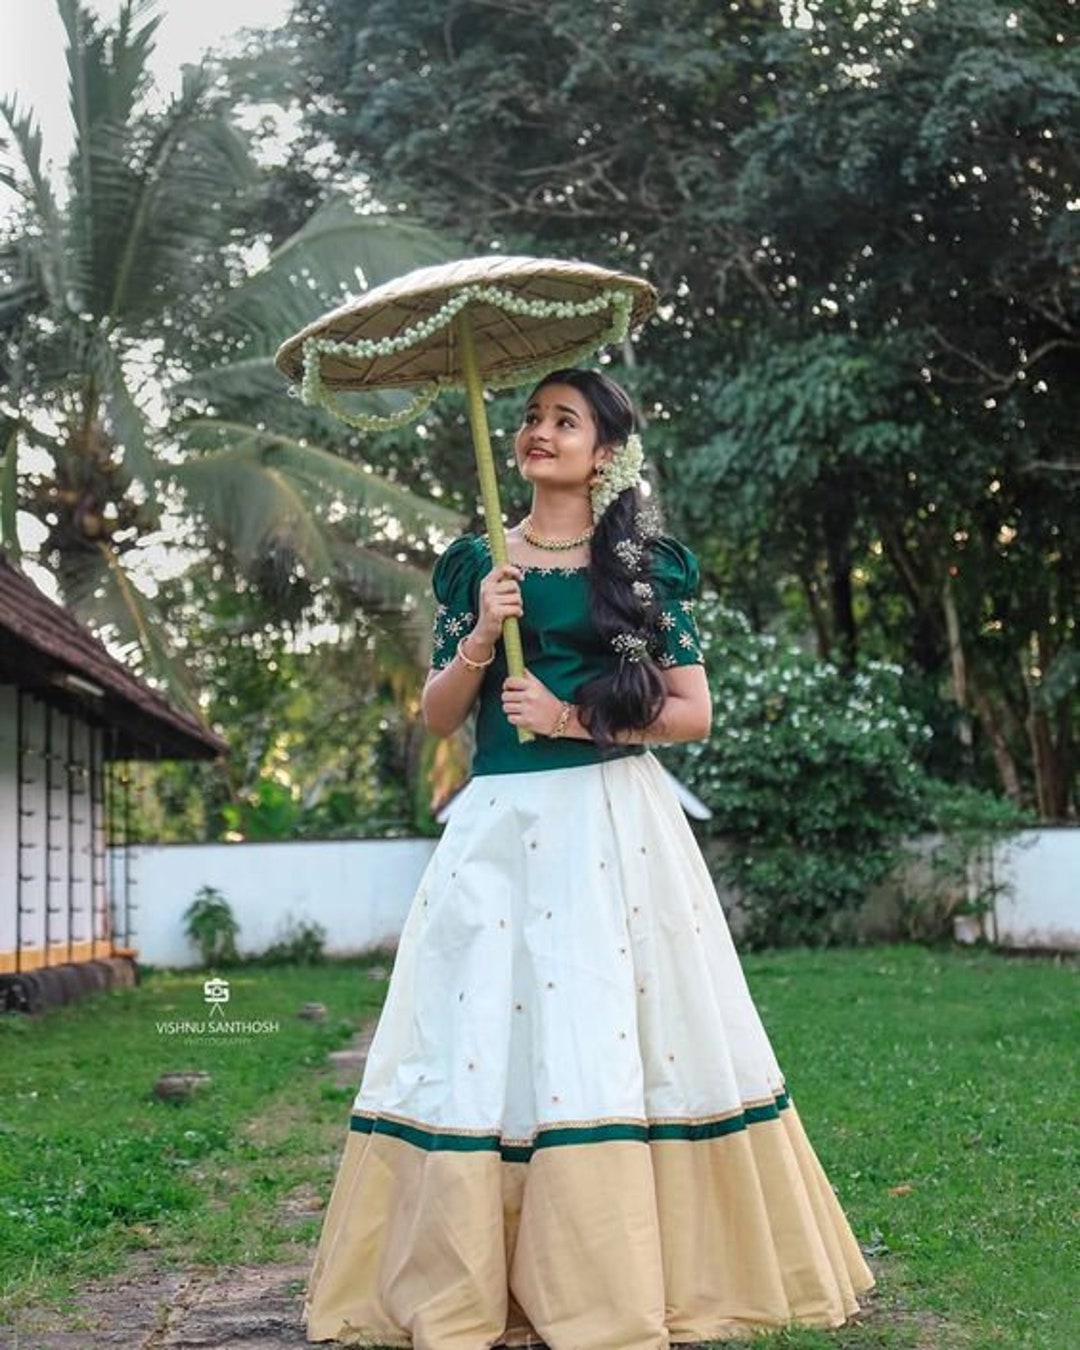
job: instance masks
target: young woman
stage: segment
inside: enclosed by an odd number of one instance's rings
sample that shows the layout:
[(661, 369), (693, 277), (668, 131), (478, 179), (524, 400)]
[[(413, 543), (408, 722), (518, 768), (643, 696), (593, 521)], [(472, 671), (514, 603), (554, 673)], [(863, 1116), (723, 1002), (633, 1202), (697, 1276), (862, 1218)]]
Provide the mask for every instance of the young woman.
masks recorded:
[[(309, 1341), (454, 1350), (547, 1344), (553, 1350), (659, 1350), (793, 1323), (840, 1326), (874, 1281), (804, 1130), (748, 991), (713, 884), (674, 794), (648, 745), (705, 738), (712, 714), (692, 605), (699, 574), (693, 554), (660, 531), (639, 490), (641, 453), (631, 401), (617, 384), (594, 371), (556, 371), (529, 395), (514, 453), (533, 494), (530, 514), (507, 534), (511, 563), (494, 568), (486, 539), (464, 535), (437, 562), (434, 658), (422, 699), (427, 726), (446, 736), (478, 709), (473, 775), (424, 874), (401, 939), (387, 1001), (371, 1050), (309, 1283), (305, 1311)], [(520, 619), (527, 673), (509, 678), (499, 634), (507, 616)]]

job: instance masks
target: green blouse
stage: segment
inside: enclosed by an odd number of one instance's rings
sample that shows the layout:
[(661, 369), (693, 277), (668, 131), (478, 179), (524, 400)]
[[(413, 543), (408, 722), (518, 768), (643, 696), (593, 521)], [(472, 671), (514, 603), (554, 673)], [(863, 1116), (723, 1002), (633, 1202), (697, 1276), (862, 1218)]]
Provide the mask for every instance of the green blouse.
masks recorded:
[[(589, 613), (588, 568), (526, 567), (521, 582), (524, 614), (520, 622), (525, 667), (559, 698), (573, 702), (580, 686), (613, 666), (621, 657), (593, 631)], [(472, 775), (533, 771), (595, 763), (604, 759), (644, 753), (644, 745), (626, 745), (602, 752), (593, 742), (574, 738), (550, 739), (541, 735), (523, 745), (501, 709), (501, 686), (508, 673), (504, 647), (500, 642), (480, 688)], [(675, 539), (664, 536), (651, 542), (652, 564), (650, 579), (658, 615), (650, 654), (663, 668), (704, 662), (692, 604), (700, 582), (697, 558)], [(432, 666), (441, 670), (454, 658), (459, 640), (470, 632), (479, 617), (479, 582), (493, 567), (488, 539), (470, 534), (456, 539), (439, 558), (432, 577), (437, 606), (434, 624)]]

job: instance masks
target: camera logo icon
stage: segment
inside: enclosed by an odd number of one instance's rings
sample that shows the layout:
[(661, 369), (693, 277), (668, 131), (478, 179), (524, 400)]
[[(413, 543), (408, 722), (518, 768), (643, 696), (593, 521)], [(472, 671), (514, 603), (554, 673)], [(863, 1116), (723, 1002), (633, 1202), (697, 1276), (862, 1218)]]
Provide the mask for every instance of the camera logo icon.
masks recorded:
[(211, 1005), (211, 1016), (223, 1016), (223, 1005), (229, 1002), (230, 997), (229, 982), (221, 978), (215, 977), (205, 981), (203, 985), (204, 1001)]

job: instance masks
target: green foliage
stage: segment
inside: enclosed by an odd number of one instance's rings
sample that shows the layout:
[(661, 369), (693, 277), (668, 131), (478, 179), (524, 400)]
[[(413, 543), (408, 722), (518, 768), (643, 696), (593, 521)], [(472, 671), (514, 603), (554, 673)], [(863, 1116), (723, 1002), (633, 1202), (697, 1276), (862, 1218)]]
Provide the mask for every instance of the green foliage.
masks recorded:
[[(1068, 447), (1077, 416), (1078, 291), (1072, 264), (1080, 238), (1075, 202), (1080, 171), (1074, 112), (1080, 90), (1077, 8), (963, 1), (946, 6), (881, 4), (853, 26), (851, 6), (838, 0), (814, 5), (812, 29), (778, 34), (769, 50), (780, 94), (776, 112), (739, 135), (738, 199), (733, 218), (762, 241), (760, 276), (776, 306), (771, 338), (794, 372), (776, 391), (806, 406), (797, 366), (825, 330), (894, 370), (895, 390), (881, 387), (878, 406), (888, 421), (900, 416), (917, 435), (892, 464), (877, 451), (896, 443), (881, 425), (847, 465), (848, 508), (831, 547), (823, 539), (812, 570), (774, 532), (766, 547), (796, 569), (811, 602), (826, 612), (835, 638), (882, 644), (897, 658), (945, 681), (974, 725), (976, 763), (990, 767), (1009, 796), (1057, 819), (1076, 811), (1077, 717), (1075, 700), (1056, 696), (1056, 672), (1070, 668), (1077, 648), (1075, 521), (1080, 465)], [(779, 505), (779, 515), (812, 529), (831, 479), (820, 471)], [(744, 430), (746, 396), (736, 393), (733, 407), (712, 401)], [(766, 480), (779, 449), (774, 435), (761, 445)], [(874, 574), (862, 611), (851, 591)], [(811, 432), (798, 451), (813, 463)], [(846, 433), (838, 419), (830, 434), (838, 444)], [(874, 604), (884, 591), (901, 603)]]
[[(956, 936), (955, 919), (965, 915), (986, 919), (1009, 889), (992, 864), (993, 846), (1022, 826), (1038, 823), (1033, 814), (1018, 811), (1013, 804), (984, 792), (927, 776), (923, 790), (925, 815), (934, 832), (913, 840), (885, 889), (895, 907), (895, 927), (904, 938), (921, 942), (949, 940)], [(992, 934), (992, 925), (981, 930)]]
[(261, 965), (275, 965), (308, 966), (322, 964), (326, 959), (325, 951), (326, 929), (317, 922), (297, 921), (290, 914), (282, 924), (280, 934), (265, 950), (251, 958), (250, 964)]
[[(699, 611), (714, 707), (714, 726), (709, 740), (669, 750), (671, 766), (714, 812), (708, 829), (734, 845), (722, 866), (741, 896), (747, 925), (744, 940), (751, 946), (828, 945), (852, 939), (854, 914), (900, 862), (904, 840), (926, 828), (971, 820), (982, 795), (968, 790), (959, 801), (944, 784), (933, 784), (919, 762), (931, 731), (907, 708), (902, 671), (893, 665), (865, 661), (851, 676), (770, 634), (754, 633), (743, 616), (711, 601)], [(958, 839), (959, 864), (986, 832), (985, 807), (981, 827)], [(1001, 824), (1006, 812), (992, 809), (990, 819)]]
[[(716, 287), (715, 260), (731, 252), (733, 238), (722, 208), (730, 198), (731, 136), (775, 103), (775, 91), (751, 55), (778, 27), (781, 7), (777, 0), (719, 6), (709, 0), (682, 0), (661, 7), (643, 0), (581, 4), (566, 0), (505, 0), (448, 7), (439, 0), (296, 0), (294, 23), (285, 38), (299, 54), (290, 93), (310, 114), (310, 145), (335, 144), (342, 158), (371, 176), (381, 200), (397, 202), (484, 250), (497, 241), (510, 250), (540, 239), (552, 253), (648, 267), (666, 289), (685, 279), (704, 292)], [(724, 277), (737, 277), (738, 263), (725, 268)]]
[(680, 771), (713, 812), (710, 829), (737, 842), (729, 867), (729, 878), (746, 897), (750, 924), (746, 937), (752, 945), (779, 945), (799, 941), (825, 946), (846, 936), (850, 916), (893, 865), (899, 840), (921, 821), (920, 776), (913, 756), (923, 732), (899, 699), (899, 671), (872, 664), (848, 680), (834, 667), (769, 635), (754, 634), (740, 615), (707, 605), (701, 613), (715, 714), (711, 740), (682, 748), (675, 756)]
[(184, 933), (198, 947), (203, 967), (234, 966), (239, 960), (236, 944), (239, 925), (224, 895), (214, 887), (206, 885), (199, 888), (195, 899), (184, 912)]
[(378, 837), (412, 833), (423, 785), (420, 758), (424, 732), (415, 715), (422, 673), (415, 660), (415, 647), (429, 640), (430, 614), (419, 593), (406, 615), (385, 614), (379, 623), (343, 599), (311, 596), (288, 582), (274, 590), (271, 577), (260, 590), (239, 579), (229, 589), (211, 564), (195, 564), (181, 577), (162, 586), (158, 603), (170, 627), (185, 634), (187, 660), (204, 692), (203, 710), (230, 746), (228, 757), (217, 763), (134, 765), (132, 837), (160, 842)]
[[(1080, 95), (1078, 5), (984, 0), (779, 3), (544, 3), (528, 0), (446, 6), (435, 0), (299, 0), (280, 56), (290, 56), (288, 94), (307, 110), (309, 134), (298, 142), (295, 184), (304, 183), (303, 155), (330, 138), (343, 162), (367, 172), (377, 194), (440, 227), (466, 231), (475, 248), (575, 256), (649, 272), (665, 294), (667, 319), (646, 331), (625, 374), (649, 417), (646, 442), (675, 529), (696, 547), (716, 588), (763, 628), (779, 621), (814, 637), (820, 655), (848, 669), (871, 656), (920, 672), (927, 713), (936, 728), (952, 725), (956, 750), (935, 760), (1057, 820), (1075, 812), (1080, 719), (1077, 700), (1077, 516), (1080, 316), (1075, 268), (1080, 180), (1075, 114)], [(422, 471), (452, 495), (459, 487), (435, 458)]]

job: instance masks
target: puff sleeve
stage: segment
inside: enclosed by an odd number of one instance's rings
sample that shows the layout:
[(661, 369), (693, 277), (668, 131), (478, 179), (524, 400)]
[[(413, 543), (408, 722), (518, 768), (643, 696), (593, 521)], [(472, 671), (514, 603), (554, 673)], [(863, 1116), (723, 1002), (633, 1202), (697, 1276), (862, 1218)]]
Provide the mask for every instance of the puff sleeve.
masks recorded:
[(656, 609), (650, 653), (661, 668), (704, 663), (701, 641), (694, 614), (694, 602), (700, 583), (700, 570), (696, 556), (682, 544), (669, 536), (662, 536), (653, 541), (651, 570)]
[(447, 666), (455, 655), (458, 641), (470, 631), (477, 619), (479, 576), (478, 540), (472, 535), (464, 535), (452, 542), (437, 561), (431, 577), (436, 603), (434, 618), (431, 665), (435, 670)]

